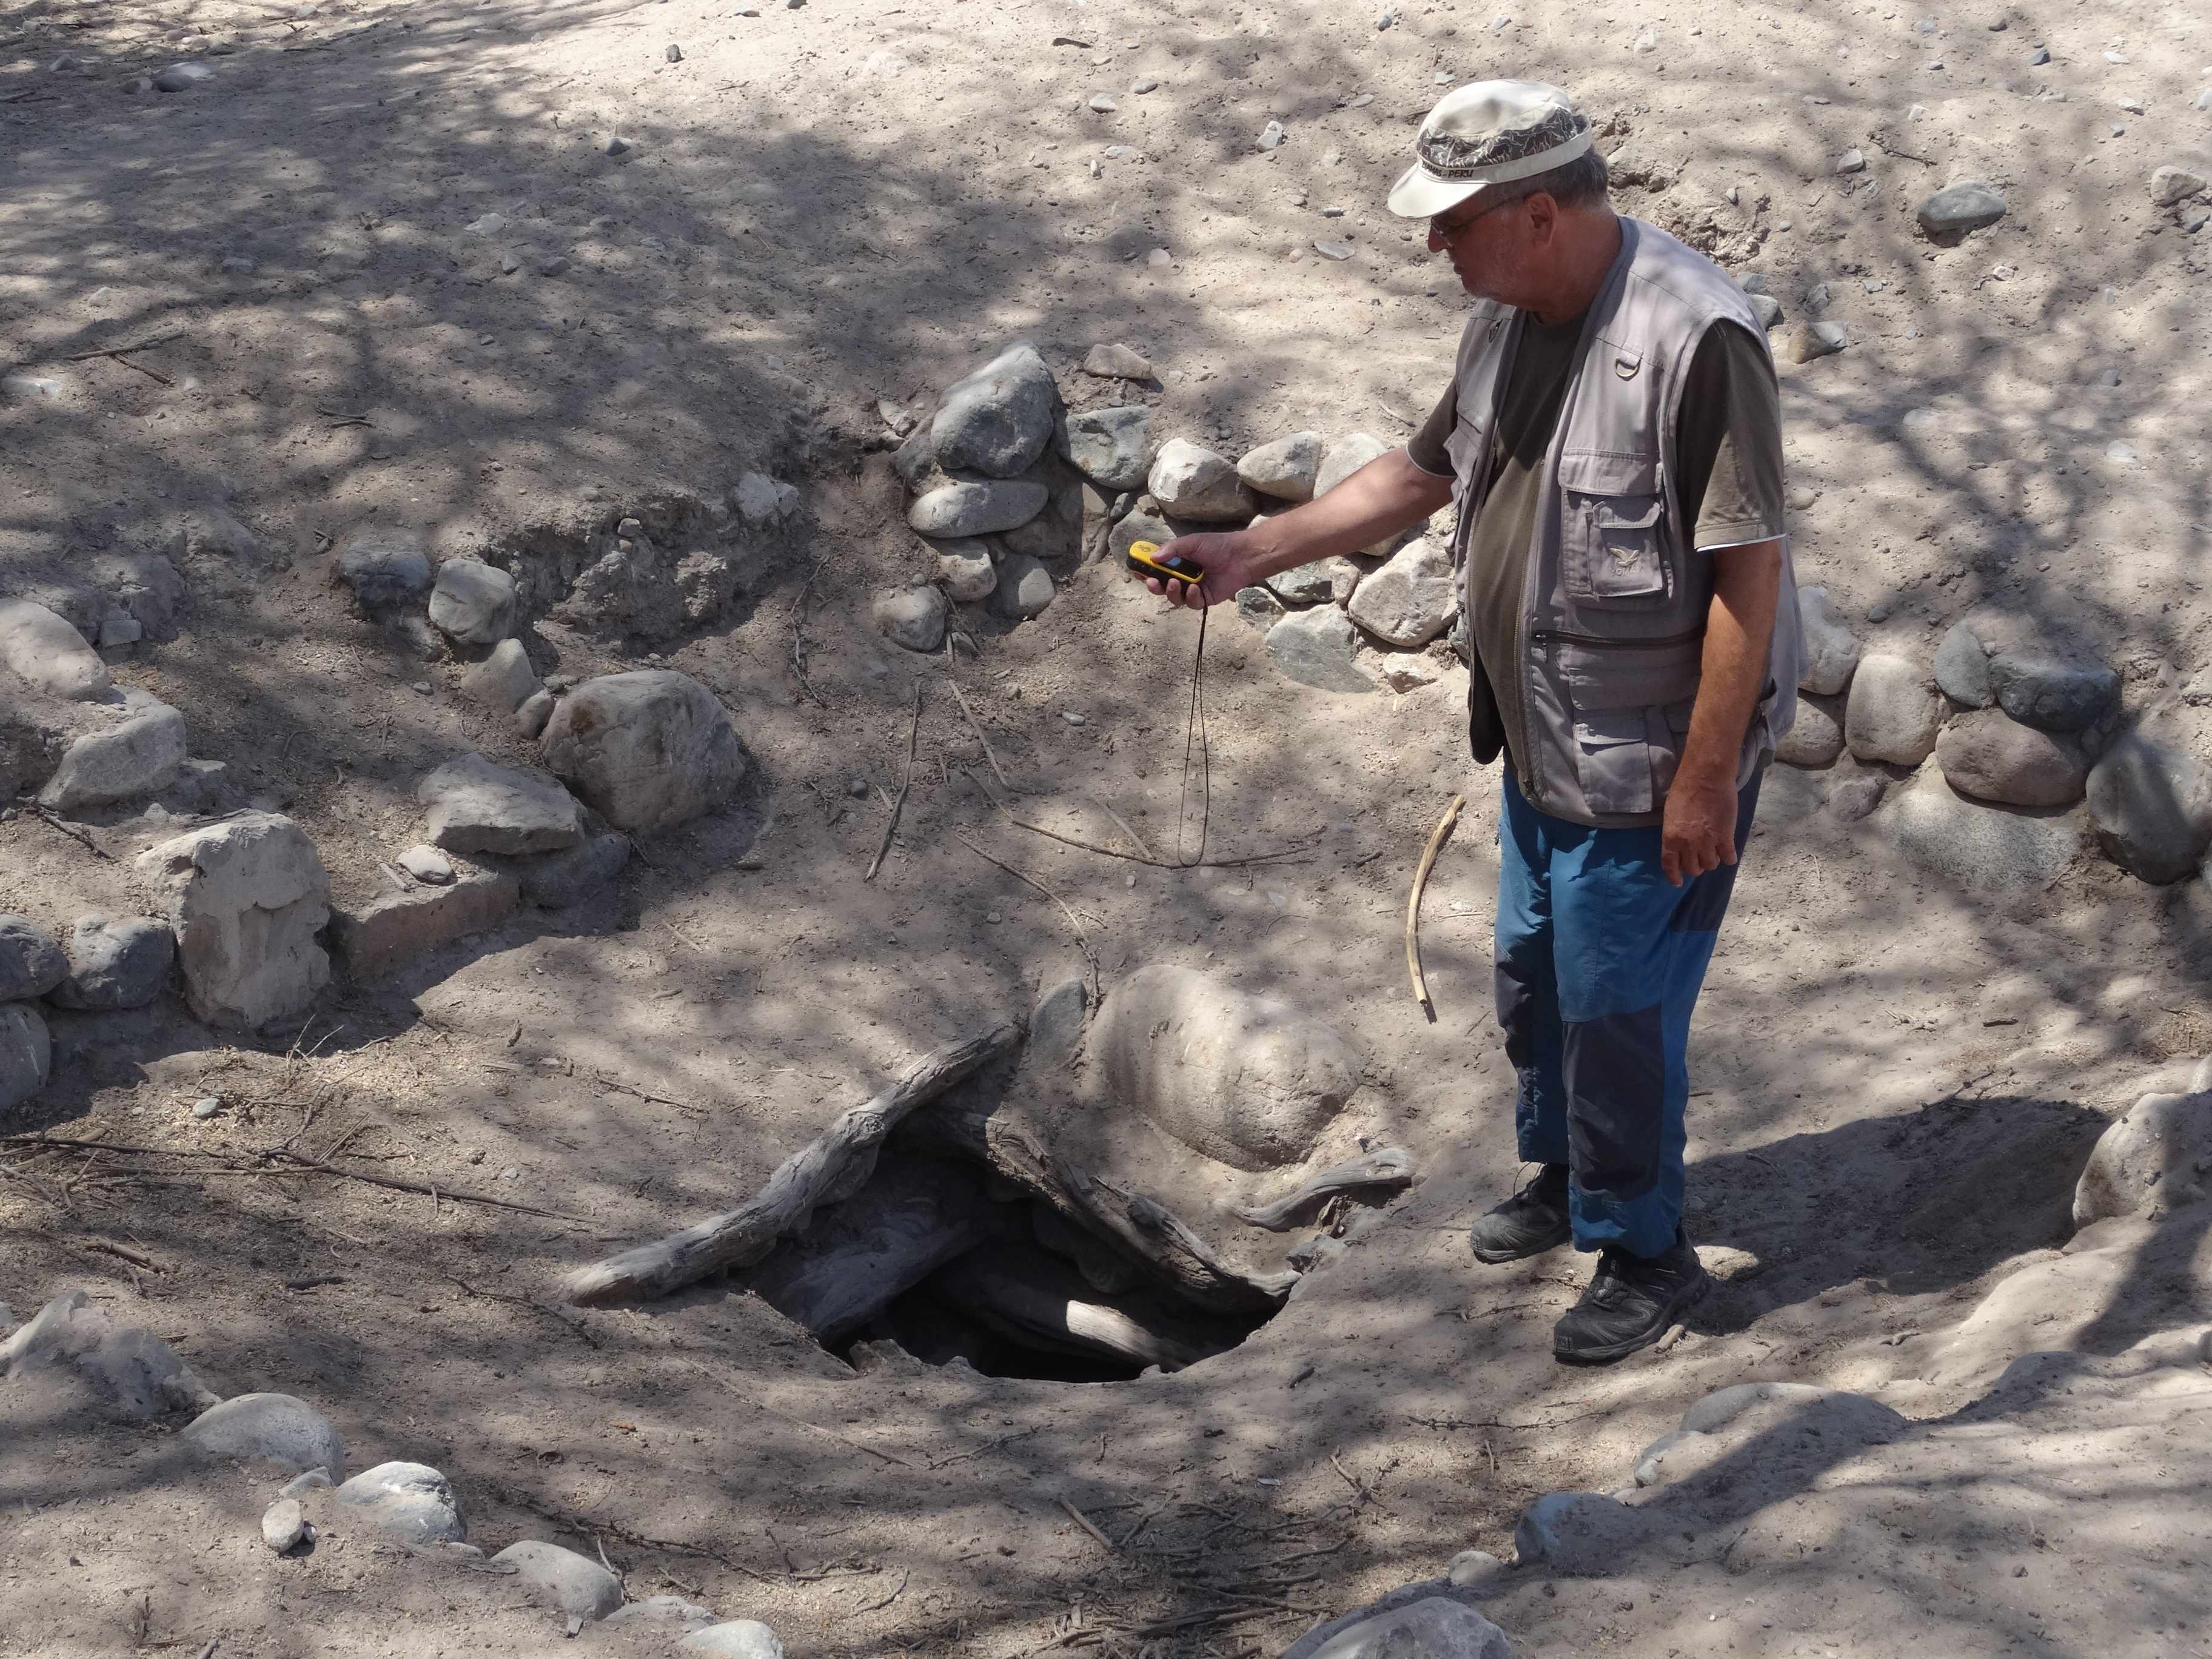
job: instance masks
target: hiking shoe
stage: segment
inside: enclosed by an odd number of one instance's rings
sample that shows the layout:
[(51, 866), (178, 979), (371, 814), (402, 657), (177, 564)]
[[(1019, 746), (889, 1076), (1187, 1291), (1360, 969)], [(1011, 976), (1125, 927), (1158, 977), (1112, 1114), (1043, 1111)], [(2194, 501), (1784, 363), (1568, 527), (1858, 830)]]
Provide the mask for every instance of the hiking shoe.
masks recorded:
[(1571, 1235), (1568, 1206), (1568, 1171), (1565, 1164), (1545, 1164), (1534, 1181), (1472, 1224), (1468, 1240), (1475, 1259), (1487, 1264), (1500, 1264), (1539, 1255), (1568, 1242)]
[(1679, 1226), (1674, 1244), (1662, 1256), (1642, 1259), (1614, 1248), (1602, 1250), (1593, 1280), (1577, 1305), (1556, 1323), (1554, 1335), (1554, 1356), (1561, 1361), (1591, 1364), (1614, 1361), (1655, 1342), (1668, 1330), (1680, 1314), (1703, 1299), (1712, 1284), (1685, 1234)]

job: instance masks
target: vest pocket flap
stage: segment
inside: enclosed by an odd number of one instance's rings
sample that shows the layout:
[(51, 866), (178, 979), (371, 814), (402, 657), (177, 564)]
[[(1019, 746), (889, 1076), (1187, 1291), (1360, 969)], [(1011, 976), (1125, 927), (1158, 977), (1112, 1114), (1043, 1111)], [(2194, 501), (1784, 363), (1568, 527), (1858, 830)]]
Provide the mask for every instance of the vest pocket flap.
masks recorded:
[(1633, 710), (1640, 724), (1643, 708), (1693, 700), (1699, 684), (1703, 643), (1701, 635), (1658, 642), (1626, 642), (1612, 645), (1563, 645), (1559, 647), (1558, 666), (1569, 688), (1579, 723), (1594, 711)]
[(1578, 494), (1656, 497), (1662, 494), (1657, 460), (1652, 457), (1623, 452), (1563, 452), (1559, 461), (1559, 483), (1563, 489)]
[(1594, 503), (1597, 526), (1601, 530), (1646, 530), (1657, 523), (1663, 510), (1663, 500), (1655, 495), (1650, 497), (1637, 496), (1601, 497)]
[(1601, 749), (1620, 744), (1648, 742), (1648, 732), (1644, 708), (1632, 708), (1577, 710), (1574, 730), (1577, 743), (1589, 749)]

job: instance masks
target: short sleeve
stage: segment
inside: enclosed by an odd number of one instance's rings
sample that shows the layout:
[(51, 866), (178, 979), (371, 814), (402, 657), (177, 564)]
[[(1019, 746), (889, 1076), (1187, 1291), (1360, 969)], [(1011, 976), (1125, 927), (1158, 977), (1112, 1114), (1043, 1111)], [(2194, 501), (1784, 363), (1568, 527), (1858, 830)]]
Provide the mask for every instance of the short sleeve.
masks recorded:
[(1449, 477), (1455, 472), (1446, 447), (1456, 422), (1457, 386), (1455, 378), (1407, 447), (1407, 456), (1417, 468), (1433, 476)]
[(1711, 328), (1697, 350), (1685, 383), (1678, 422), (1676, 475), (1684, 520), (1694, 526), (1693, 545), (1703, 551), (1778, 538), (1785, 533), (1783, 450), (1778, 391), (1770, 359), (1762, 343), (1739, 325), (1723, 322)]

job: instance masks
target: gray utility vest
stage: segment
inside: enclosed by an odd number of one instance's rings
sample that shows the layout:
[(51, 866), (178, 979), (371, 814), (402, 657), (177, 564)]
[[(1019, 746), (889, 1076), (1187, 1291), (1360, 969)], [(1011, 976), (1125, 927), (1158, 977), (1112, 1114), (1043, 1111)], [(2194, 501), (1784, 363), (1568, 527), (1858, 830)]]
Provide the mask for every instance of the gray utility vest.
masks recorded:
[[(1683, 380), (1706, 329), (1723, 319), (1740, 323), (1763, 343), (1765, 332), (1738, 287), (1711, 263), (1656, 227), (1623, 216), (1623, 248), (1589, 312), (1574, 370), (1547, 457), (1518, 632), (1524, 727), (1513, 734), (1522, 793), (1540, 811), (1589, 826), (1626, 827), (1656, 823), (1680, 754), (1699, 684), (1705, 629), (1714, 592), (1711, 560), (1694, 554), (1671, 471)], [(1452, 550), (1465, 608), (1467, 539), (1489, 488), (1495, 415), (1521, 336), (1519, 311), (1480, 301), (1465, 330), (1457, 361), (1457, 424), (1449, 441), (1458, 521)], [(1769, 679), (1743, 742), (1738, 782), (1747, 783), (1793, 723), (1804, 647), (1787, 541), (1769, 659)], [(1469, 696), (1488, 699), (1491, 689), (1478, 665)]]

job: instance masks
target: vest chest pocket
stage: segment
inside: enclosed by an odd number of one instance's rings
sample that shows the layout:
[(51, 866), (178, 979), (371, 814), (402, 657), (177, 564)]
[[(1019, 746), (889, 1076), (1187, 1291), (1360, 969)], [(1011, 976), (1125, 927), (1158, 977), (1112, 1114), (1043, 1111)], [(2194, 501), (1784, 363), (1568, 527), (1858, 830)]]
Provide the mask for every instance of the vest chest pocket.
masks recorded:
[(1665, 501), (1655, 465), (1633, 456), (1570, 455), (1561, 457), (1562, 519), (1561, 579), (1567, 599), (1577, 605), (1605, 609), (1657, 608), (1673, 595), (1675, 577), (1665, 521)]

